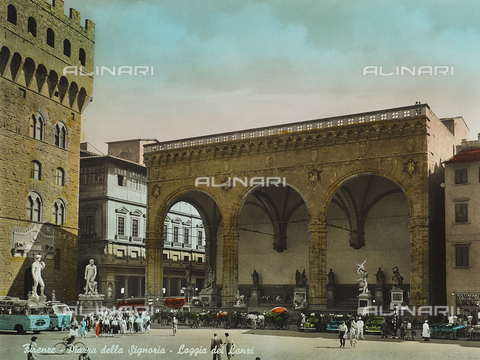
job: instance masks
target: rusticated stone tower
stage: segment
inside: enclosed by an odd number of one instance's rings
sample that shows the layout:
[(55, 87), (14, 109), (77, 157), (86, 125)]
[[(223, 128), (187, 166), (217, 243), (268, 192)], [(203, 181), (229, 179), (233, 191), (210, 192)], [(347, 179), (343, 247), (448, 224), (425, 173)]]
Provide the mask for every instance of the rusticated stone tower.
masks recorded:
[[(64, 0), (52, 0), (52, 4), (44, 0), (8, 0), (0, 3), (0, 21), (2, 31), (0, 45), (0, 271), (3, 275), (0, 280), (0, 295), (6, 295), (26, 297), (31, 289), (31, 260), (35, 254), (41, 254), (46, 265), (42, 273), (48, 298), (54, 289), (58, 300), (70, 301), (76, 298), (79, 168), (81, 128), (81, 114), (91, 99), (93, 84), (93, 76), (79, 76), (93, 72), (94, 24), (87, 19), (84, 27), (80, 23), (80, 13), (70, 8), (69, 17), (64, 14)], [(84, 73), (77, 76), (63, 72), (66, 66), (75, 66)]]

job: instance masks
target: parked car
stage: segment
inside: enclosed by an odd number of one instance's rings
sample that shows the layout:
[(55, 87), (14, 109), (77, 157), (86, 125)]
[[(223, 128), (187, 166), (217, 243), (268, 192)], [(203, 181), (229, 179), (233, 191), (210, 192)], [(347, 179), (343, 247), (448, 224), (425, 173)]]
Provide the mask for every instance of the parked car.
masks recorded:
[(300, 331), (310, 331), (319, 332), (326, 331), (327, 326), (328, 322), (325, 316), (321, 314), (319, 315), (312, 314), (303, 325), (300, 329)]
[(338, 332), (338, 328), (340, 324), (344, 321), (343, 317), (333, 317), (328, 323), (326, 327), (326, 331), (333, 332)]
[(376, 316), (366, 321), (365, 326), (365, 332), (370, 333), (381, 333), (381, 326), (384, 320), (385, 319), (381, 316)]

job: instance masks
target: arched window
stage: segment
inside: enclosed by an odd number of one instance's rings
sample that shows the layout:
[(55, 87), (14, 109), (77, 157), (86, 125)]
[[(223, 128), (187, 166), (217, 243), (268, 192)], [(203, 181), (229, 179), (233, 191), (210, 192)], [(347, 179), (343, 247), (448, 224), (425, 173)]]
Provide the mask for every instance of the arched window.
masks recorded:
[(42, 115), (38, 112), (37, 115), (32, 115), (32, 117), (30, 123), (30, 136), (38, 140), (43, 140), (44, 128), (44, 121)]
[(80, 48), (79, 51), (79, 60), (82, 66), (85, 66), (86, 62), (86, 54), (84, 49), (82, 48)]
[(54, 33), (52, 29), (50, 28), (48, 28), (47, 31), (47, 45), (54, 47), (55, 40), (54, 39)]
[(15, 25), (17, 25), (17, 11), (16, 9), (12, 4), (8, 5), (7, 14), (7, 21)]
[(63, 45), (64, 43), (64, 47), (63, 51), (64, 55), (68, 56), (69, 58), (71, 54), (71, 45), (68, 39), (65, 39)]
[(63, 169), (59, 167), (56, 171), (56, 184), (59, 185), (64, 186), (65, 178), (65, 174)]
[(34, 179), (41, 180), (41, 172), (42, 168), (41, 163), (35, 160), (33, 161), (32, 162), (32, 178)]
[(54, 214), (53, 212), (54, 219), (54, 223), (58, 225), (63, 225), (65, 222), (65, 216), (66, 210), (63, 201), (59, 200), (57, 200), (54, 205)]
[(41, 198), (40, 197), (37, 193), (31, 192), (28, 198), (27, 207), (27, 213), (30, 220), (40, 222), (41, 218), (42, 206)]
[(66, 147), (66, 129), (64, 124), (62, 123), (60, 123), (56, 125), (55, 130), (55, 145), (59, 147), (64, 148)]
[(35, 38), (36, 36), (36, 30), (37, 26), (36, 21), (33, 17), (29, 17), (28, 22), (28, 33), (32, 34)]

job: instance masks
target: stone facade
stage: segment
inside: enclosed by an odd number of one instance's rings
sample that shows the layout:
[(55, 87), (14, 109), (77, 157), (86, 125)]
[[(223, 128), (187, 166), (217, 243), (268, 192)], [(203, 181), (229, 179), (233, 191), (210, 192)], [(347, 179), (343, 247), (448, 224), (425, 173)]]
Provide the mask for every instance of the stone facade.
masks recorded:
[(93, 76), (62, 75), (66, 66), (83, 66), (85, 73), (93, 70), (94, 24), (87, 20), (84, 26), (80, 25), (80, 14), (71, 8), (69, 17), (64, 15), (63, 1), (57, 0), (53, 5), (43, 0), (11, 0), (0, 4), (2, 36), (0, 55), (0, 170), (2, 174), (0, 178), (0, 247), (3, 277), (0, 281), (0, 295), (27, 296), (30, 286), (29, 271), (32, 256), (38, 253), (42, 255), (46, 264), (43, 274), (47, 297), (55, 289), (57, 300), (72, 301), (76, 299), (78, 212), (79, 150), (81, 132), (81, 113), (90, 101), (93, 85)]
[[(84, 293), (84, 270), (90, 259), (94, 259), (98, 269), (98, 291), (105, 296), (104, 306), (113, 307), (119, 299), (145, 298), (145, 254), (147, 191), (147, 168), (141, 163), (143, 151), (142, 144), (148, 140), (129, 140), (108, 143), (108, 155), (104, 156), (90, 151), (87, 143), (81, 143), (79, 212), (78, 293)], [(164, 255), (165, 261), (165, 277), (163, 286), (167, 296), (181, 296), (182, 288), (186, 287), (186, 271), (190, 269), (190, 282), (202, 287), (204, 275), (203, 259), (204, 253), (203, 246), (198, 246), (195, 230), (203, 228), (200, 218), (191, 214), (185, 206), (177, 204), (164, 222), (166, 230)], [(188, 227), (189, 233), (184, 233)], [(185, 241), (186, 235), (190, 241)]]
[(477, 275), (480, 267), (480, 225), (477, 221), (480, 209), (480, 141), (476, 140), (462, 143), (457, 149), (458, 153), (453, 157), (445, 162), (445, 190), (446, 266), (446, 281), (447, 305), (456, 307), (457, 316), (464, 316), (463, 321), (471, 314), (477, 322), (479, 310), (480, 292), (480, 282)]
[[(355, 262), (372, 257), (372, 272), (385, 260), (385, 272), (397, 257), (405, 277), (405, 296), (411, 305), (424, 305), (444, 302), (445, 279), (431, 271), (431, 264), (445, 258), (432, 258), (444, 249), (443, 238), (435, 236), (439, 222), (443, 227), (443, 207), (431, 207), (442, 199), (439, 179), (444, 177), (441, 162), (453, 155), (455, 147), (466, 137), (467, 129), (462, 119), (454, 119), (454, 132), (436, 117), (426, 103), (409, 106), (338, 117), (148, 145), (145, 149), (149, 180), (146, 254), (147, 258), (146, 279), (148, 296), (160, 296), (162, 280), (162, 222), (171, 203), (183, 199), (195, 205), (204, 219), (207, 233), (206, 258), (207, 275), (212, 268), (212, 284), (221, 292), (223, 306), (233, 305), (237, 290), (247, 291), (252, 288), (250, 275), (255, 269), (260, 275), (260, 293), (292, 292), (295, 285), (295, 270), (306, 270), (308, 281), (308, 304), (314, 307), (325, 307), (327, 271), (335, 262), (335, 250), (331, 247), (338, 242), (346, 244), (344, 261), (341, 268), (334, 270), (338, 275), (344, 296), (350, 296), (348, 286), (355, 288)], [(392, 233), (394, 237), (372, 243), (372, 239), (389, 231), (392, 224), (400, 229), (400, 235)], [(390, 215), (396, 218), (403, 216), (403, 225), (387, 219)], [(353, 214), (354, 208), (371, 217), (362, 223), (361, 213)], [(380, 201), (391, 197), (396, 209), (394, 213), (388, 201)], [(338, 207), (340, 216), (333, 218), (334, 206)], [(277, 185), (265, 186), (268, 178)], [(395, 243), (400, 241), (402, 246), (395, 248)]]

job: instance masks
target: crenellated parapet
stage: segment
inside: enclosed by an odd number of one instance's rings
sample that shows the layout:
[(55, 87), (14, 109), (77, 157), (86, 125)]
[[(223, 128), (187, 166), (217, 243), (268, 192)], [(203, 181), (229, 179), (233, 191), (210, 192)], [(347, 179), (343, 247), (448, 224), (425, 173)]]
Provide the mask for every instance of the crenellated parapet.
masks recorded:
[[(55, 1), (51, 4), (44, 0), (10, 0), (0, 5), (1, 25), (5, 35), (0, 44), (0, 76), (16, 83), (21, 86), (38, 93), (81, 113), (90, 99), (93, 88), (94, 48), (94, 23), (86, 19), (84, 27), (80, 23), (80, 12), (70, 8), (69, 16), (64, 14), (64, 1)], [(67, 71), (73, 67), (79, 70), (76, 74)]]

